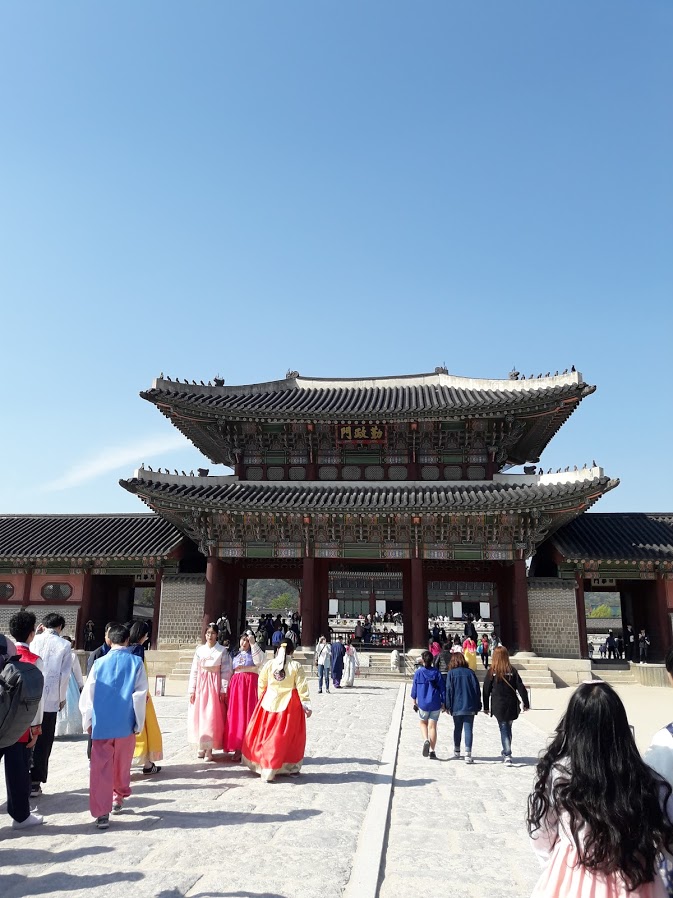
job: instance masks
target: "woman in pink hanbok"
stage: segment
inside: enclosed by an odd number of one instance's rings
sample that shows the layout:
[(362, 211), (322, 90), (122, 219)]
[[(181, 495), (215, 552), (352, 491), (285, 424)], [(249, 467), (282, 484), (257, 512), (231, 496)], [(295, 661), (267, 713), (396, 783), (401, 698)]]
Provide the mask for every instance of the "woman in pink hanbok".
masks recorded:
[(212, 751), (223, 749), (225, 722), (225, 702), (228, 685), (232, 672), (231, 658), (227, 650), (218, 644), (219, 627), (214, 623), (210, 623), (206, 631), (204, 644), (196, 649), (191, 669), (189, 683), (188, 742), (197, 746), (199, 758), (213, 761)]
[(536, 783), (528, 802), (528, 825), (533, 847), (544, 866), (531, 898), (666, 898), (668, 892), (659, 874), (660, 857), (673, 849), (673, 826), (667, 808), (672, 788), (642, 760), (629, 727), (624, 706), (614, 690), (604, 681), (589, 681), (579, 686), (571, 698), (551, 744), (538, 763)]
[(258, 671), (266, 659), (265, 653), (259, 647), (251, 630), (247, 630), (240, 638), (238, 653), (234, 656), (232, 664), (233, 672), (228, 688), (227, 709), (224, 740), (224, 750), (233, 754), (233, 761), (238, 762), (241, 758), (241, 749), (248, 724), (257, 704), (258, 684)]

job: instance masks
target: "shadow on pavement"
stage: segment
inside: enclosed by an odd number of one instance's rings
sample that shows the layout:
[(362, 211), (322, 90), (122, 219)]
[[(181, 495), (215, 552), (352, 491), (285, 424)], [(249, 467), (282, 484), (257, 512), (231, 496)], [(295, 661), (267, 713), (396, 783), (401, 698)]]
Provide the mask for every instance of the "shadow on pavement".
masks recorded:
[(329, 757), (325, 758), (319, 756), (315, 757), (305, 757), (303, 763), (304, 767), (308, 766), (335, 764), (346, 764), (363, 765), (380, 766), (382, 762), (378, 760), (366, 758), (345, 757), (347, 758)]
[(55, 864), (66, 863), (87, 855), (97, 855), (112, 852), (113, 848), (109, 846), (93, 846), (61, 851), (45, 850), (15, 845), (10, 849), (0, 851), (0, 867), (20, 865)]
[(26, 876), (15, 874), (10, 874), (3, 878), (3, 898), (25, 898), (29, 896), (40, 895), (57, 891), (61, 894), (72, 891), (82, 890), (93, 891), (108, 886), (113, 886), (128, 882), (138, 882), (144, 878), (142, 873), (116, 873), (86, 875), (80, 876), (58, 872), (52, 872), (42, 876)]

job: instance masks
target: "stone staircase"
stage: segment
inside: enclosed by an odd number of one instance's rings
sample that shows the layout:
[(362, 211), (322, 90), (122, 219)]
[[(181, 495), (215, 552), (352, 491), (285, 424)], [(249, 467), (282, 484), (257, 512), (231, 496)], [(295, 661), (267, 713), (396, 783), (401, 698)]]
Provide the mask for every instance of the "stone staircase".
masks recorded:
[(626, 685), (636, 685), (638, 680), (632, 671), (628, 662), (592, 662), (592, 667), (591, 672), (593, 678), (602, 680), (613, 686)]
[(194, 654), (197, 644), (184, 644), (179, 647), (177, 654), (177, 659), (173, 668), (169, 675), (171, 680), (188, 681)]

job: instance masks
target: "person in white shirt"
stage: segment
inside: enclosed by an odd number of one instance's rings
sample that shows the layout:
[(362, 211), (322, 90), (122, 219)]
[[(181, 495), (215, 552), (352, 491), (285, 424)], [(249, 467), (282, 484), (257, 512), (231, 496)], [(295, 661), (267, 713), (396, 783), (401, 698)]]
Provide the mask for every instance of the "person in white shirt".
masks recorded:
[(43, 630), (34, 640), (30, 649), (42, 659), (44, 667), (44, 708), (41, 734), (34, 748), (31, 773), (31, 797), (42, 794), (41, 784), (47, 782), (49, 761), (53, 745), (58, 711), (65, 707), (68, 685), (72, 669), (71, 644), (60, 635), (65, 625), (65, 619), (57, 613), (51, 613), (46, 615), (42, 622)]

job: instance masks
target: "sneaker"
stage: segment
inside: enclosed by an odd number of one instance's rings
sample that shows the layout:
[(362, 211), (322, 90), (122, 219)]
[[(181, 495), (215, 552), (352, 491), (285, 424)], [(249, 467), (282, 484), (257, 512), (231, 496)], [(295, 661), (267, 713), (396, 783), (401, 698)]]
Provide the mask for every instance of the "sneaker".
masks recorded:
[(42, 794), (41, 783), (32, 783), (31, 786), (30, 797), (36, 797)]
[(472, 757), (471, 752), (466, 752), (465, 757), (465, 761), (468, 765), (474, 763)]
[(429, 754), (429, 758), (432, 760), (437, 760), (436, 752), (434, 750), (430, 750)]
[(99, 816), (96, 820), (96, 825), (98, 829), (103, 830), (107, 830), (109, 827), (109, 815), (105, 815)]
[(122, 803), (118, 802), (112, 804), (112, 813), (114, 814), (118, 814), (122, 812), (123, 808), (123, 807)]
[[(147, 768), (143, 767), (142, 771), (143, 775), (148, 776), (156, 774), (160, 772), (162, 768), (156, 764), (152, 763), (151, 767)], [(212, 756), (206, 759), (208, 760), (212, 760)]]
[(322, 694), (322, 689), (319, 689), (318, 692), (318, 694)]
[(11, 828), (20, 830), (41, 824), (44, 822), (44, 817), (33, 810), (24, 821), (20, 821), (13, 820)]
[(422, 755), (425, 757), (429, 757), (430, 748), (430, 744), (429, 740), (426, 740), (423, 745), (422, 751)]
[(454, 749), (453, 756), (454, 759), (460, 759), (461, 757), (460, 750), (458, 749)]
[(512, 760), (511, 756), (505, 756), (504, 761), (505, 766), (511, 766), (512, 764)]

